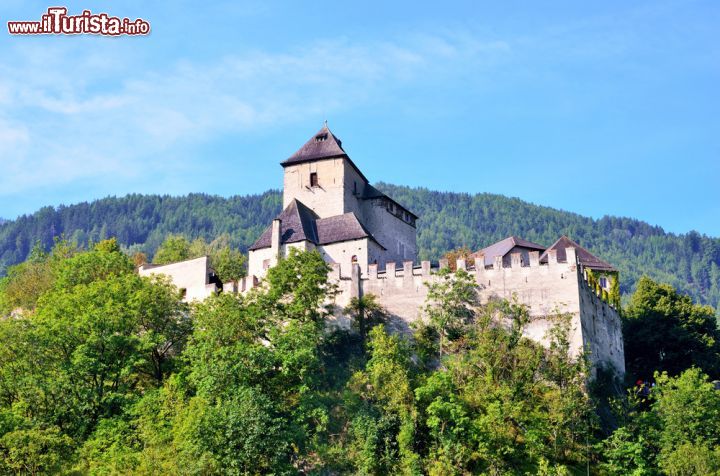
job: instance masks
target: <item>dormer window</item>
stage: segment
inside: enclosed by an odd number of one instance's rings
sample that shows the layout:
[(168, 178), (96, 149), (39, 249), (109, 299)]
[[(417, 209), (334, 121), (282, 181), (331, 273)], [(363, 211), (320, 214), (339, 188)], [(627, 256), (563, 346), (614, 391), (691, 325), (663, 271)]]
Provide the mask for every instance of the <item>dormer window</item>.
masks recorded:
[(315, 137), (315, 141), (318, 142), (323, 142), (327, 140), (328, 136), (327, 134), (320, 134)]
[(318, 187), (318, 179), (317, 174), (316, 172), (312, 172), (311, 174), (310, 172), (310, 186), (313, 187)]

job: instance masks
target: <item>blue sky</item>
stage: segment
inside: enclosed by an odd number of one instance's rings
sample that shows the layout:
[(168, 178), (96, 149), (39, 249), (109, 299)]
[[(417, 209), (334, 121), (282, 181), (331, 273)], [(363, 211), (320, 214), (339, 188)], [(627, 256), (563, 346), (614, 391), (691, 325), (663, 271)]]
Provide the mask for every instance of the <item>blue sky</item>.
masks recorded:
[(3, 0), (0, 17), (0, 217), (11, 218), (49, 206), (133, 192), (179, 194), (202, 192), (227, 195), (257, 193), (282, 186), (280, 162), (291, 154), (327, 121), (350, 155), (371, 180), (451, 191), (498, 193), (595, 217), (606, 215), (632, 216), (680, 233), (693, 229), (720, 237), (720, 3), (715, 1), (489, 2), (289, 2), (70, 2), (65, 5), (76, 15), (84, 9), (150, 21), (153, 33), (146, 37), (45, 36), (12, 38), (5, 29), (6, 20), (37, 20), (51, 3)]

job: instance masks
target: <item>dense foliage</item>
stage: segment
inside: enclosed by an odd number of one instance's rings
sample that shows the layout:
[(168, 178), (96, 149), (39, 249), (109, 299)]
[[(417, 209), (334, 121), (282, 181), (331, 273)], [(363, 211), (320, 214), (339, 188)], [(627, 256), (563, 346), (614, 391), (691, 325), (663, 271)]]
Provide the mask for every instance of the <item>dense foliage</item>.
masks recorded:
[[(218, 294), (201, 303), (184, 305), (177, 290), (164, 279), (138, 277), (128, 254), (113, 240), (105, 240), (85, 252), (59, 241), (48, 254), (36, 247), (28, 261), (13, 267), (0, 282), (0, 467), (0, 474), (432, 474), (575, 474), (717, 474), (720, 470), (720, 396), (704, 372), (716, 371), (720, 356), (713, 354), (711, 315), (671, 289), (643, 279), (627, 313), (627, 323), (669, 320), (677, 327), (660, 326), (659, 339), (687, 327), (684, 343), (692, 350), (707, 348), (699, 361), (652, 361), (653, 350), (625, 341), (630, 356), (646, 353), (643, 370), (653, 373), (654, 387), (633, 387), (626, 398), (616, 398), (616, 429), (603, 428), (595, 414), (601, 392), (588, 391), (586, 360), (570, 357), (569, 315), (556, 314), (545, 348), (523, 337), (530, 320), (526, 307), (503, 299), (480, 306), (475, 300), (475, 283), (466, 272), (444, 273), (428, 291), (424, 321), (409, 335), (391, 333), (386, 326), (387, 316), (372, 295), (353, 300), (347, 308), (358, 333), (327, 326), (334, 287), (327, 280), (328, 266), (317, 252), (294, 253), (269, 270), (265, 286), (245, 295)], [(172, 240), (167, 243), (169, 249), (184, 249)]]
[[(513, 234), (548, 246), (564, 233), (620, 269), (621, 291), (627, 296), (644, 273), (659, 282), (666, 282), (700, 302), (720, 308), (720, 239), (707, 237), (694, 232), (681, 235), (667, 233), (661, 228), (630, 218), (606, 217), (596, 220), (498, 195), (484, 194), (471, 195), (379, 184), (378, 187), (419, 215), (418, 242), (421, 258), (437, 260), (447, 251), (465, 246), (475, 250)], [(181, 197), (130, 195), (122, 198), (109, 198), (70, 206), (46, 207), (31, 215), (0, 225), (0, 275), (4, 274), (7, 266), (24, 261), (37, 241), (48, 251), (56, 236), (63, 235), (72, 242), (85, 245), (113, 236), (123, 245), (151, 256), (168, 234), (181, 234), (191, 240), (200, 237), (209, 241), (227, 232), (233, 246), (245, 251), (281, 209), (280, 192), (271, 191), (261, 195), (238, 196), (227, 198), (197, 194)]]
[(610, 475), (716, 475), (720, 474), (720, 429), (717, 423), (720, 418), (720, 392), (698, 368), (690, 368), (677, 377), (670, 377), (666, 374), (656, 374), (655, 386), (646, 394), (640, 390), (631, 391), (620, 414), (622, 425), (613, 434), (598, 445), (598, 450), (605, 456), (599, 470)]
[(113, 236), (123, 245), (152, 257), (157, 249), (169, 235), (180, 234), (191, 240), (202, 238), (209, 242), (225, 234), (229, 236), (230, 244), (245, 251), (277, 214), (281, 206), (281, 198), (278, 192), (272, 191), (261, 195), (225, 198), (200, 194), (178, 197), (147, 195), (131, 195), (121, 198), (110, 197), (92, 202), (54, 208), (46, 207), (31, 215), (24, 216), (0, 226), (0, 276), (8, 266), (24, 261), (37, 242), (45, 249), (49, 251), (58, 235), (83, 247)]
[(625, 342), (625, 352), (626, 368), (629, 379), (651, 380), (655, 372), (667, 372), (671, 375), (677, 375), (687, 368), (698, 367), (714, 379), (720, 379), (720, 332), (712, 307), (694, 304), (689, 296), (680, 294), (669, 285), (656, 283), (646, 277), (642, 277), (624, 313), (623, 335)]

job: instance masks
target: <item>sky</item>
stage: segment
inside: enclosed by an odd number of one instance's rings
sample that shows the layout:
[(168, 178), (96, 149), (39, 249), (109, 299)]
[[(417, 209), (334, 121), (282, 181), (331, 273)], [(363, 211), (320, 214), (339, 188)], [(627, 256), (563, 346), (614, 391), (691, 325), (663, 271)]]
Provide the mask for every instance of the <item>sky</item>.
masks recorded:
[(522, 1), (364, 2), (184, 1), (67, 2), (70, 15), (90, 11), (147, 20), (152, 27), (149, 36), (14, 36), (7, 33), (6, 21), (38, 20), (53, 3), (3, 0), (0, 16), (0, 217), (11, 219), (46, 207), (132, 193), (244, 195), (282, 188), (282, 162), (327, 122), (350, 156), (370, 180), (447, 191), (497, 193), (597, 218), (607, 215), (635, 217), (677, 234), (693, 230), (720, 237), (720, 1)]

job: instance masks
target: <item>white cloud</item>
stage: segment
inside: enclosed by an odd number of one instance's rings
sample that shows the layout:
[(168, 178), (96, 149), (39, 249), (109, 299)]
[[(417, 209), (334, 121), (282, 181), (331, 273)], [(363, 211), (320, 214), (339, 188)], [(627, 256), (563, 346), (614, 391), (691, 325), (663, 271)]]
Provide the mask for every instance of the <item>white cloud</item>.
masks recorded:
[(0, 117), (0, 148), (5, 172), (0, 177), (0, 197), (51, 184), (56, 185), (94, 177), (118, 179), (158, 169), (174, 149), (196, 144), (230, 132), (241, 133), (260, 126), (287, 123), (302, 115), (334, 112), (344, 108), (352, 108), (376, 96), (388, 85), (397, 85), (430, 71), (437, 62), (446, 61), (459, 64), (477, 55), (504, 49), (506, 45), (497, 43), (481, 44), (469, 37), (435, 37), (425, 36), (398, 43), (357, 44), (345, 39), (319, 42), (287, 52), (273, 53), (258, 51), (201, 62), (183, 61), (153, 70), (141, 69), (133, 62), (131, 49), (122, 50), (113, 45), (89, 43), (17, 46), (8, 60), (0, 63), (0, 96), (5, 118)]

